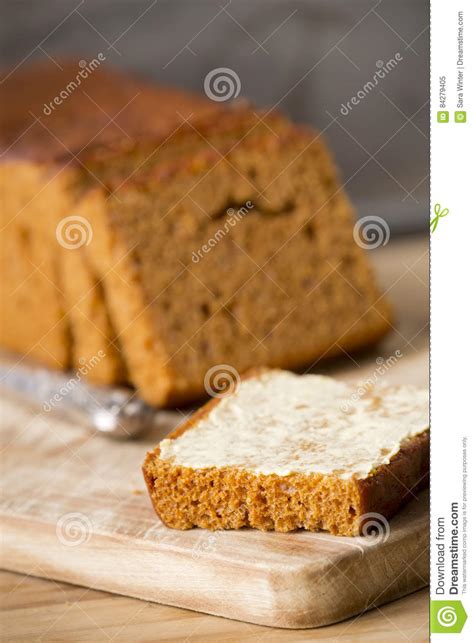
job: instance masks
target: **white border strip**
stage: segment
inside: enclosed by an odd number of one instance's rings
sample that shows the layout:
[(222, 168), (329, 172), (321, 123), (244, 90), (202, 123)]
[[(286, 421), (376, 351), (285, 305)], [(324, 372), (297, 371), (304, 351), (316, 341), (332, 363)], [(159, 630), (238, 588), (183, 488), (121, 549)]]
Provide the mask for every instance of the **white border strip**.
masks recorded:
[[(474, 106), (473, 86), (474, 4), (467, 0), (450, 1), (433, 0), (431, 4), (431, 130), (432, 138), (431, 161), (431, 220), (440, 215), (431, 236), (431, 472), (431, 597), (432, 601), (431, 618), (432, 633), (439, 629), (449, 639), (462, 618), (457, 605), (450, 605), (448, 601), (461, 600), (468, 617), (461, 634), (457, 634), (453, 640), (472, 640), (474, 629), (474, 500), (470, 491), (474, 474), (474, 423), (472, 410), (474, 401), (474, 204), (474, 143), (473, 138)], [(467, 439), (465, 453), (470, 471), (467, 478), (467, 507), (463, 496), (463, 439)], [(466, 122), (460, 121), (455, 112), (466, 112)], [(461, 97), (457, 85), (461, 79), (463, 87)], [(467, 551), (467, 565), (463, 561), (463, 548)], [(442, 116), (438, 112), (449, 112), (449, 120)], [(457, 566), (460, 572), (458, 582), (455, 574)]]

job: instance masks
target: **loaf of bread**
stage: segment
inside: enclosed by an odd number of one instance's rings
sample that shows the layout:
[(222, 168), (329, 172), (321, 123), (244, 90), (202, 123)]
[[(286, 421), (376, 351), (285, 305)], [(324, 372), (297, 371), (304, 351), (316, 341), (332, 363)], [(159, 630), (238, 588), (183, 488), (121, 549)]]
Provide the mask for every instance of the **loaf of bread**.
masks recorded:
[[(52, 367), (65, 368), (73, 365), (73, 337), (70, 312), (72, 308), (68, 286), (78, 276), (63, 265), (65, 255), (76, 251), (92, 232), (85, 222), (77, 219), (76, 205), (84, 175), (92, 185), (105, 187), (99, 175), (94, 175), (85, 166), (81, 157), (90, 147), (108, 144), (124, 145), (148, 135), (164, 137), (182, 125), (183, 120), (215, 112), (217, 106), (206, 99), (176, 90), (156, 87), (123, 73), (101, 67), (91, 71), (75, 61), (61, 61), (61, 69), (47, 61), (4, 73), (5, 80), (0, 86), (0, 214), (1, 236), (0, 270), (2, 286), (0, 296), (0, 342), (2, 346), (37, 359)], [(93, 378), (114, 381), (123, 370), (113, 355), (114, 351), (107, 349), (105, 358), (88, 374)], [(80, 304), (87, 309), (100, 307), (100, 294), (89, 290), (90, 281), (101, 285), (96, 275), (87, 274), (77, 279), (80, 283), (71, 285), (76, 293), (82, 283), (84, 300), (91, 296), (95, 302)], [(86, 321), (86, 329), (104, 338), (109, 330), (99, 322), (106, 317), (101, 309), (96, 318)], [(90, 360), (89, 348), (98, 344), (97, 336), (84, 346), (75, 348), (76, 359)]]
[(234, 385), (227, 395), (210, 401), (148, 455), (142, 468), (155, 511), (167, 527), (186, 529), (196, 526), (214, 530), (247, 527), (285, 532), (297, 529), (325, 530), (337, 535), (357, 535), (363, 531), (365, 520), (378, 513), (381, 520), (388, 519), (409, 499), (428, 482), (429, 460), (428, 427), (428, 392), (407, 386), (387, 387), (369, 390), (357, 400), (352, 387), (329, 377), (313, 375), (299, 376), (286, 371), (260, 369)]
[(0, 342), (4, 346), (59, 368), (76, 368), (99, 354), (87, 376), (100, 383), (130, 382), (151, 405), (175, 404), (203, 396), (206, 372), (215, 364), (227, 363), (240, 371), (256, 366), (295, 367), (374, 343), (388, 330), (390, 315), (386, 301), (380, 297), (365, 253), (353, 240), (353, 213), (321, 135), (307, 128), (295, 126), (280, 114), (258, 112), (244, 105), (226, 106), (186, 92), (157, 88), (119, 73), (98, 68), (56, 106), (54, 101), (78, 70), (71, 62), (61, 70), (51, 67), (14, 72), (1, 88), (4, 157), (1, 165), (2, 283)]

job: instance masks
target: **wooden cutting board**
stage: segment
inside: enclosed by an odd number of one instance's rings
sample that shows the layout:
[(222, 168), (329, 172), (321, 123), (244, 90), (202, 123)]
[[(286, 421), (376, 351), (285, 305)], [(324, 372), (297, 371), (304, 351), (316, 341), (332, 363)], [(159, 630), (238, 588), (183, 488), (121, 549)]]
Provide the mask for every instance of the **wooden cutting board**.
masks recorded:
[[(263, 533), (251, 530), (213, 533), (198, 529), (184, 532), (167, 529), (155, 516), (144, 488), (140, 469), (146, 450), (155, 445), (183, 417), (178, 413), (162, 413), (154, 430), (135, 442), (113, 442), (101, 436), (91, 436), (85, 430), (44, 413), (37, 414), (10, 400), (3, 399), (0, 411), (3, 421), (2, 497), (0, 507), (2, 526), (2, 568), (54, 579), (260, 624), (291, 628), (320, 626), (335, 622), (413, 591), (428, 584), (428, 493), (422, 493), (390, 522), (389, 529), (372, 538), (339, 538), (325, 534), (300, 532), (291, 534)], [(416, 257), (404, 257), (411, 270), (386, 262), (382, 277), (387, 287), (392, 284), (392, 300), (403, 314), (391, 338), (375, 353), (331, 366), (331, 372), (351, 381), (373, 378), (377, 368), (398, 349), (402, 354), (380, 378), (385, 382), (411, 382), (426, 386), (428, 374), (426, 320), (426, 293), (420, 282), (426, 268), (426, 255), (421, 258), (418, 244)], [(402, 311), (415, 301), (411, 314)], [(402, 288), (396, 270), (404, 274)]]

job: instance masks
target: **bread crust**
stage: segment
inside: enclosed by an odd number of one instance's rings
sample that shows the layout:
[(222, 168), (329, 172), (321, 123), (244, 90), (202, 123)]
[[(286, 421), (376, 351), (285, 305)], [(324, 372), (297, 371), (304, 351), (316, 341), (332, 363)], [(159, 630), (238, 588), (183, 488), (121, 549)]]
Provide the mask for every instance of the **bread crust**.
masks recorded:
[(389, 463), (374, 470), (368, 478), (359, 481), (359, 489), (362, 507), (364, 514), (376, 512), (388, 518), (395, 514), (406, 502), (416, 498), (417, 493), (429, 485), (429, 459), (430, 455), (429, 430), (426, 431), (407, 440), (403, 443), (398, 453), (391, 459)]
[[(205, 96), (155, 84), (148, 80), (107, 65), (98, 67), (86, 77), (81, 79), (72, 97), (63, 100), (59, 106), (54, 104), (54, 100), (80, 72), (79, 59), (62, 59), (61, 69), (52, 67), (49, 62), (35, 62), (9, 75), (0, 87), (0, 99), (2, 103), (2, 127), (0, 131), (0, 145), (5, 151), (3, 160), (21, 159), (58, 164), (69, 162), (78, 154), (80, 159), (88, 155), (88, 150), (97, 149), (102, 145), (116, 147), (125, 137), (116, 124), (131, 137), (143, 140), (147, 136), (165, 137), (191, 115), (217, 115), (227, 108)], [(32, 123), (32, 113), (37, 116), (38, 122)], [(47, 128), (41, 125), (40, 120), (47, 124)], [(113, 122), (110, 117), (115, 114)]]
[[(326, 530), (335, 535), (352, 536), (365, 533), (366, 519), (378, 514), (380, 520), (389, 519), (409, 500), (416, 497), (416, 492), (427, 486), (429, 469), (429, 430), (403, 442), (399, 451), (388, 463), (377, 468), (365, 479), (342, 479), (333, 475), (293, 473), (287, 476), (257, 474), (234, 467), (193, 469), (160, 461), (160, 446), (147, 454), (142, 469), (146, 485), (155, 511), (164, 524), (171, 528), (188, 529), (196, 526), (214, 530), (247, 527), (285, 532), (302, 528), (313, 531)], [(169, 435), (167, 439), (176, 439), (206, 417), (215, 406), (219, 404), (220, 399), (212, 399)], [(243, 379), (258, 377), (268, 368), (250, 370)]]

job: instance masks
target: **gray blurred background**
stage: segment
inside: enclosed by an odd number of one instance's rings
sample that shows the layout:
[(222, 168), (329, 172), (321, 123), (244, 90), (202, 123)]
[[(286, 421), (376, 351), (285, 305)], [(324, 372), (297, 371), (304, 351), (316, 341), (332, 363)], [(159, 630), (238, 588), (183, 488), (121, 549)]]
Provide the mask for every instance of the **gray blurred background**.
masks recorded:
[[(2, 0), (1, 5), (2, 68), (24, 65), (36, 58), (51, 58), (51, 64), (62, 56), (74, 55), (90, 60), (102, 51), (108, 63), (137, 72), (162, 82), (202, 92), (206, 73), (218, 67), (231, 68), (241, 81), (241, 96), (248, 97), (260, 107), (277, 107), (298, 122), (308, 123), (324, 131), (341, 169), (343, 179), (360, 215), (381, 216), (388, 222), (393, 233), (408, 233), (427, 228), (429, 184), (429, 0), (112, 0)], [(380, 67), (398, 55), (399, 60), (391, 71), (344, 116), (340, 108), (362, 89)]]

